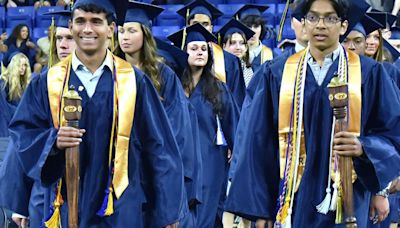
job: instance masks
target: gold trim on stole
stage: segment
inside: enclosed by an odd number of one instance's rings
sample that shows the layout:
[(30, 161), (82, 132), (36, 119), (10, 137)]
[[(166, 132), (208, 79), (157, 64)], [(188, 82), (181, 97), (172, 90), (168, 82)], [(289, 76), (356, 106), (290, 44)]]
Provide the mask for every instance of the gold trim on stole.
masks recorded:
[[(118, 107), (118, 113), (117, 136), (115, 150), (113, 185), (115, 194), (118, 200), (129, 184), (128, 173), (128, 157), (130, 137), (133, 123), (137, 93), (135, 72), (129, 63), (115, 56), (114, 57), (114, 63), (116, 67)], [(59, 123), (58, 124), (59, 119), (64, 120), (63, 116), (60, 118), (59, 108), (65, 76), (69, 76), (67, 71), (70, 66), (71, 59), (71, 55), (65, 59), (49, 69), (47, 77), (48, 91), (49, 101), (54, 127), (58, 129)], [(64, 91), (69, 88), (66, 84)]]
[(113, 185), (115, 194), (117, 199), (120, 197), (129, 184), (128, 173), (128, 162), (129, 144), (134, 117), (137, 92), (135, 73), (133, 67), (127, 62), (117, 57), (114, 57), (116, 72), (118, 91), (118, 118), (117, 139), (115, 153)]
[(212, 46), (213, 56), (214, 64), (213, 69), (214, 67), (215, 76), (216, 78), (225, 83), (226, 83), (226, 77), (225, 66), (223, 49), (217, 44), (210, 42)]
[(271, 49), (264, 45), (262, 45), (262, 49), (260, 55), (261, 53), (261, 61), (260, 63), (262, 64), (269, 60), (272, 60), (273, 58), (273, 53)]
[[(304, 49), (288, 58), (285, 64), (282, 79), (280, 91), (279, 104), (278, 130), (279, 138), (280, 162), (280, 178), (283, 179), (286, 159), (286, 155), (287, 147), (293, 145), (294, 140), (292, 138), (290, 145), (288, 143), (288, 134), (294, 135), (290, 132), (290, 121), (294, 87), (298, 68), (298, 64), (302, 55), (304, 55)], [(349, 62), (348, 60), (349, 74), (348, 84), (349, 96), (349, 125), (348, 132), (351, 132), (357, 136), (360, 136), (361, 114), (361, 65), (359, 56), (350, 51), (347, 51)], [(306, 163), (306, 152), (304, 136), (304, 129), (302, 129), (300, 153), (298, 172), (297, 179), (296, 192), (299, 187)], [(353, 168), (352, 173), (354, 183), (356, 178), (356, 174)], [(334, 176), (334, 172), (332, 172), (332, 179)]]

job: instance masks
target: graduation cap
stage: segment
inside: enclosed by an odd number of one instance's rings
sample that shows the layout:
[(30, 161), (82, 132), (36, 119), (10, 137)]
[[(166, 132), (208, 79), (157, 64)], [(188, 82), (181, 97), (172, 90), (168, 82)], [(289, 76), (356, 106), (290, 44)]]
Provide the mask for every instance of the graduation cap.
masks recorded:
[(223, 40), (225, 36), (230, 35), (234, 33), (243, 33), (245, 36), (246, 40), (250, 39), (255, 33), (249, 28), (245, 25), (239, 21), (234, 19), (232, 19), (226, 23), (217, 33), (218, 35), (218, 39), (221, 35), (222, 40)]
[(385, 27), (382, 28), (390, 28), (394, 23), (397, 19), (397, 16), (391, 14), (386, 12), (376, 11), (378, 10), (372, 10), (372, 11), (367, 13), (367, 15), (371, 17), (377, 21)]
[[(83, 5), (85, 5), (92, 4), (100, 7), (106, 11), (108, 13), (110, 13), (114, 15), (115, 16), (116, 11), (114, 5), (115, 4), (119, 3), (119, 1), (115, 0), (77, 0), (74, 5), (73, 8), (73, 10)], [(128, 0), (124, 0), (126, 1)]]
[(212, 20), (214, 20), (223, 15), (223, 13), (209, 2), (205, 0), (194, 0), (183, 7), (177, 11), (177, 13), (186, 19), (186, 24), (188, 24), (188, 19), (194, 15), (197, 14), (203, 14), (208, 16)]
[(121, 24), (129, 22), (137, 22), (151, 28), (152, 24), (152, 20), (156, 18), (164, 9), (161, 7), (146, 3), (140, 2), (127, 2), (124, 7), (117, 7), (117, 10), (118, 24)]
[(292, 17), (296, 18), (298, 21), (302, 21), (300, 20), (306, 15), (303, 15), (302, 10), (304, 8), (305, 4), (306, 1), (302, 0), (299, 1), (295, 3), (292, 3), (291, 8), (292, 11), (291, 16)]
[(350, 0), (349, 3), (349, 9), (351, 9), (351, 13), (348, 14), (348, 18), (347, 19), (348, 23), (348, 27), (347, 30), (343, 36), (341, 36), (339, 41), (341, 44), (344, 40), (357, 24), (357, 23), (361, 22), (362, 19), (370, 6), (364, 1), (356, 0)]
[(156, 44), (157, 44), (158, 54), (165, 59), (167, 65), (171, 67), (176, 73), (179, 76), (181, 76), (184, 70), (187, 66), (188, 65), (187, 61), (188, 57), (188, 54), (180, 49), (171, 44), (161, 40), (162, 39), (155, 38)]
[(191, 42), (195, 41), (216, 42), (216, 37), (207, 30), (201, 25), (201, 24), (197, 23), (195, 24), (190, 26), (182, 29), (179, 31), (168, 36), (168, 39), (174, 43), (174, 45), (182, 49), (183, 49), (185, 45)]
[(55, 22), (54, 26), (57, 27), (61, 27), (68, 28), (69, 26), (69, 22), (71, 18), (71, 11), (69, 10), (61, 10), (57, 11), (44, 13), (44, 15), (49, 15), (57, 17), (58, 15), (58, 19)]
[(400, 52), (394, 47), (385, 39), (383, 39), (383, 44), (386, 49), (390, 52), (393, 58), (393, 61), (396, 61), (400, 56)]
[(400, 39), (400, 28), (396, 27), (392, 27), (391, 30), (391, 35), (390, 39)]
[(266, 5), (252, 4), (246, 4), (240, 8), (235, 14), (234, 12), (234, 17), (239, 20), (242, 20), (248, 16), (253, 15), (258, 16), (262, 16), (263, 12), (267, 10), (270, 7)]

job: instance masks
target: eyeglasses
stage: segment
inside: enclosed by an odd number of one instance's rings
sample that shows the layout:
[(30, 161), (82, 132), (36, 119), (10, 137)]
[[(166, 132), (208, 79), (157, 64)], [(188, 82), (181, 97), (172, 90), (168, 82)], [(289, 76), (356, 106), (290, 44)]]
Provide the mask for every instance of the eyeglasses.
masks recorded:
[(320, 17), (314, 14), (309, 14), (305, 16), (305, 19), (309, 24), (314, 26), (318, 24), (320, 20), (321, 19), (322, 19), (324, 24), (328, 27), (330, 27), (336, 24), (342, 20), (339, 17), (331, 15), (331, 16), (324, 17)]

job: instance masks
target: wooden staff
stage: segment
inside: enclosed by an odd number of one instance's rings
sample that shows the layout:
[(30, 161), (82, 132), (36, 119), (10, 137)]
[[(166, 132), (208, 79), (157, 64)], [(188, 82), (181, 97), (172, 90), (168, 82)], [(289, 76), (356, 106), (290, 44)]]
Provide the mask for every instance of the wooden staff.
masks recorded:
[[(78, 206), (79, 184), (80, 175), (79, 164), (79, 160), (80, 155), (79, 150), (79, 145), (71, 148), (67, 148), (65, 153), (66, 163), (66, 180), (68, 207), (68, 216), (69, 228), (78, 228)], [(82, 108), (81, 103), (81, 98), (75, 90), (74, 86), (71, 86), (68, 91), (63, 97), (64, 101), (64, 114), (66, 122), (66, 125), (70, 127), (79, 128), (79, 122), (81, 115)]]
[[(335, 132), (347, 131), (347, 118), (348, 90), (348, 86), (346, 82), (341, 81), (337, 75), (331, 80), (328, 86), (329, 90), (329, 96), (330, 104), (333, 109), (333, 113), (336, 118), (335, 128)], [(343, 192), (343, 207), (345, 219), (344, 221), (347, 228), (357, 228), (356, 218), (354, 214), (353, 197), (352, 172), (353, 169), (352, 158), (347, 156), (339, 156), (339, 169), (341, 177), (341, 185)]]

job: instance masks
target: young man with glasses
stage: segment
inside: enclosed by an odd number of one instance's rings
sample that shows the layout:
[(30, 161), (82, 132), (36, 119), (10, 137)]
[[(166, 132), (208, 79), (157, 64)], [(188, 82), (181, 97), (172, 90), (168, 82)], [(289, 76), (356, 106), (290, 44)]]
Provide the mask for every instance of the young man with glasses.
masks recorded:
[[(347, 15), (348, 5), (346, 1), (326, 0), (307, 0), (302, 9), (302, 20), (303, 28), (309, 39), (309, 47), (285, 59), (264, 64), (256, 74), (260, 74), (258, 84), (250, 87), (243, 105), (233, 153), (241, 153), (245, 154), (238, 162), (226, 206), (227, 211), (255, 221), (258, 227), (277, 225), (299, 227), (335, 227), (335, 221), (343, 223), (336, 215), (341, 201), (334, 197), (341, 192), (339, 178), (330, 179), (331, 176), (340, 177), (336, 161), (338, 156), (352, 157), (354, 167), (353, 174), (354, 210), (359, 228), (367, 226), (370, 191), (375, 193), (384, 188), (400, 172), (398, 151), (400, 143), (400, 101), (397, 89), (381, 65), (374, 61), (345, 50), (339, 43), (339, 37), (345, 33), (348, 26)], [(328, 85), (335, 76), (340, 81), (347, 81), (349, 94), (348, 108), (348, 131), (335, 131), (333, 112), (330, 105)]]

